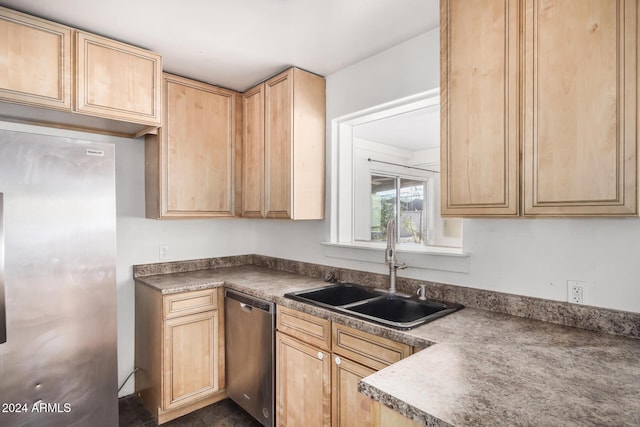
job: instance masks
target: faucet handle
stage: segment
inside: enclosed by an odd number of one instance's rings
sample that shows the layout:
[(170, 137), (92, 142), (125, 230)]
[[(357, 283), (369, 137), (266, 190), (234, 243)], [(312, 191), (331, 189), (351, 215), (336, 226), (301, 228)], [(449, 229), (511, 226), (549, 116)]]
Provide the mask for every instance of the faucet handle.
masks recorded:
[(325, 282), (333, 283), (338, 282), (338, 280), (337, 273), (334, 271), (329, 271), (325, 273), (324, 278), (323, 278)]
[(420, 286), (416, 293), (418, 296), (420, 301), (421, 300), (426, 300), (426, 286), (428, 285), (422, 284), (424, 285), (420, 285)]

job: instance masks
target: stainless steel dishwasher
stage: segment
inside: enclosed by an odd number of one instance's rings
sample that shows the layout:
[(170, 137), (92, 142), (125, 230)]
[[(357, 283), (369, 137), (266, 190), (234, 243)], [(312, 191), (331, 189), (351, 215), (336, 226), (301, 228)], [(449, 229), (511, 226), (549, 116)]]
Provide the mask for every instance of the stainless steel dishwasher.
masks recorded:
[(275, 394), (274, 367), (275, 355), (274, 333), (275, 327), (275, 304), (244, 294), (230, 290), (225, 290), (226, 387), (227, 396), (235, 402), (263, 425), (269, 427), (274, 426)]

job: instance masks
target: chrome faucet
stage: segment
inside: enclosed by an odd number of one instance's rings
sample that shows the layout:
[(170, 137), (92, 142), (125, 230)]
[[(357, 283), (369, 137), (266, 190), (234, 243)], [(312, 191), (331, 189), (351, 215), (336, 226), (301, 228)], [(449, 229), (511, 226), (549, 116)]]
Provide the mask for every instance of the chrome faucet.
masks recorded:
[(396, 293), (396, 282), (397, 270), (407, 268), (407, 264), (398, 262), (396, 256), (396, 223), (395, 219), (390, 219), (387, 224), (386, 234), (387, 240), (387, 246), (385, 252), (385, 261), (389, 266), (389, 293)]

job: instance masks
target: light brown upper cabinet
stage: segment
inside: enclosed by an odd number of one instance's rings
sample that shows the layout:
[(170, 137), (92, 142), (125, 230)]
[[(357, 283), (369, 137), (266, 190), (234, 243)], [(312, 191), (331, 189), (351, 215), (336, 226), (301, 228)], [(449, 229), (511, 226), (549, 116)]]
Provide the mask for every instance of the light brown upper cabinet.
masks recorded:
[(239, 137), (240, 127), (235, 121), (241, 120), (241, 95), (233, 91), (165, 73), (163, 79), (163, 126), (156, 135), (147, 135), (146, 140), (146, 209), (148, 218), (185, 218), (228, 217), (234, 215), (236, 141)]
[(245, 144), (244, 159), (243, 216), (256, 217), (302, 219), (324, 219), (325, 179), (325, 79), (297, 68), (291, 68), (244, 93)]
[(161, 123), (161, 108), (160, 91), (162, 68), (161, 56), (149, 51), (84, 32), (78, 31), (76, 35), (76, 112), (107, 118), (156, 126)]
[(441, 173), (442, 215), (458, 216), (473, 215), (518, 215), (518, 180), (518, 25), (519, 13), (517, 1), (478, 0), (442, 0), (441, 5)]
[(525, 30), (523, 120), (524, 142), (523, 162), (524, 182), (524, 215), (631, 215), (637, 213), (637, 68), (638, 18), (637, 1), (628, 0), (614, 1), (589, 1), (581, 0), (539, 1), (527, 0), (525, 10)]
[(41, 107), (71, 111), (71, 59), (72, 29), (65, 26), (0, 7), (0, 100)]
[(138, 135), (160, 125), (161, 61), (160, 55), (136, 47), (84, 32), (49, 21), (0, 7), (0, 87), (1, 117), (37, 124), (85, 130), (95, 130), (125, 136)]
[(637, 215), (637, 83), (638, 11), (636, 1), (534, 0), (507, 1), (489, 0), (446, 0), (441, 2), (442, 214), (450, 216), (509, 216), (518, 214), (536, 216), (606, 216)]

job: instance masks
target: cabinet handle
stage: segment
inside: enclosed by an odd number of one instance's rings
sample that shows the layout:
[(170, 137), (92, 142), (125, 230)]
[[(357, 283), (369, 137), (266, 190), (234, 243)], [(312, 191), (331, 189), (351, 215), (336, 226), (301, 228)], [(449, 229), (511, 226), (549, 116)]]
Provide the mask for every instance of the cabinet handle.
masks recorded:
[(323, 360), (324, 356), (324, 355), (320, 350), (317, 355), (317, 356), (319, 360)]
[(341, 360), (339, 356), (337, 356), (336, 355), (335, 360), (336, 365), (340, 365), (341, 364)]

